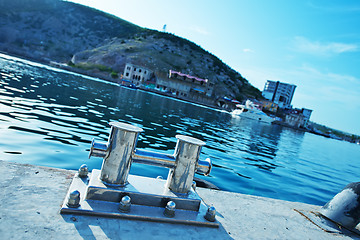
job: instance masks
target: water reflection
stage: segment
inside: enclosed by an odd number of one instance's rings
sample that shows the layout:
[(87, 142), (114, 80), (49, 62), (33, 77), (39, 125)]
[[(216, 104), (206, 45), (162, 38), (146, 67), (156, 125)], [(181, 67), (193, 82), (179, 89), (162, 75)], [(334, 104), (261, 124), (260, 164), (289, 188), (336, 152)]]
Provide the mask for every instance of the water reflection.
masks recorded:
[[(124, 88), (95, 79), (91, 80), (62, 72), (57, 72), (44, 68), (35, 67), (12, 59), (8, 60), (0, 58), (0, 159), (5, 160), (72, 169), (76, 169), (83, 163), (87, 163), (90, 169), (101, 167), (102, 159), (87, 159), (91, 140), (107, 141), (109, 130), (109, 122), (114, 121), (128, 122), (143, 128), (145, 132), (140, 135), (138, 143), (139, 148), (151, 149), (172, 154), (176, 144), (176, 135), (181, 134), (193, 136), (206, 142), (200, 158), (210, 157), (213, 162), (213, 171), (209, 177), (204, 178), (224, 190), (311, 203), (321, 203), (327, 201), (327, 197), (336, 190), (336, 186), (345, 181), (338, 179), (336, 185), (332, 176), (337, 168), (329, 168), (322, 162), (328, 155), (319, 155), (313, 160), (314, 152), (332, 142), (325, 142), (318, 138), (309, 137), (304, 133), (240, 118), (232, 118), (230, 114), (201, 107), (149, 93)], [(167, 178), (167, 169), (157, 167), (132, 164), (131, 173), (154, 177), (160, 175)], [(341, 167), (346, 174), (345, 179), (349, 180), (355, 174), (353, 169)], [(317, 150), (313, 150), (314, 142), (321, 142)], [(334, 166), (338, 167), (335, 161)]]

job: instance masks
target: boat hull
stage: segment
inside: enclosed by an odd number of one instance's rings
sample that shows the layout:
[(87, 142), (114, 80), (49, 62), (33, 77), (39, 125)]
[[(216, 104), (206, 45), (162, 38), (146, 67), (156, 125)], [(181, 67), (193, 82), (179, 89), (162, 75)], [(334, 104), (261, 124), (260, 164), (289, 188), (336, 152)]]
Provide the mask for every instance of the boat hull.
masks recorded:
[(235, 110), (231, 112), (232, 116), (237, 116), (246, 118), (259, 121), (262, 122), (269, 123), (269, 124), (273, 122), (274, 120), (274, 119), (266, 115), (264, 112), (260, 111), (258, 112), (250, 110), (246, 112), (243, 111), (239, 109), (235, 109)]

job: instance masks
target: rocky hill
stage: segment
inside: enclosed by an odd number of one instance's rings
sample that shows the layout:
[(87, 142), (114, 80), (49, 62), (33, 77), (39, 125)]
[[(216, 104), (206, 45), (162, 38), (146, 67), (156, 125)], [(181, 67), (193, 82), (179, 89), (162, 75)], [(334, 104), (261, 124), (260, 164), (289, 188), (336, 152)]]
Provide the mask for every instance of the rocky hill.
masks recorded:
[(91, 73), (97, 72), (105, 76), (111, 75), (115, 78), (123, 72), (124, 67), (127, 62), (146, 67), (158, 74), (166, 74), (170, 69), (211, 80), (215, 85), (215, 97), (227, 96), (241, 100), (247, 98), (261, 98), (261, 92), (250, 84), (237, 72), (225, 64), (218, 58), (200, 47), (194, 43), (182, 38), (170, 34), (142, 28), (112, 15), (87, 7), (73, 3), (56, 0), (1, 0), (0, 5), (0, 51), (47, 63), (51, 61), (64, 62), (75, 68)]

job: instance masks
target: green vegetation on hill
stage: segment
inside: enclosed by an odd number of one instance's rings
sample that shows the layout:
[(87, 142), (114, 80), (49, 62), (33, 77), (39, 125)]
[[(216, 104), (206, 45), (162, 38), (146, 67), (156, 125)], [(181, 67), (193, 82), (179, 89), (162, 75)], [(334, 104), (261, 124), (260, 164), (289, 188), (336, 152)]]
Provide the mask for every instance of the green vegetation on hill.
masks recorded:
[(0, 4), (0, 51), (18, 55), (27, 58), (48, 63), (49, 61), (70, 62), (70, 66), (77, 67), (90, 72), (102, 72), (102, 74), (116, 78), (123, 72), (124, 67), (127, 62), (146, 67), (161, 75), (167, 73), (169, 69), (175, 70), (203, 78), (207, 78), (215, 84), (215, 93), (216, 97), (226, 96), (240, 100), (248, 98), (261, 98), (261, 92), (253, 86), (237, 72), (224, 63), (220, 59), (194, 43), (183, 38), (168, 33), (142, 28), (117, 17), (94, 9), (70, 2), (55, 0), (2, 0)]

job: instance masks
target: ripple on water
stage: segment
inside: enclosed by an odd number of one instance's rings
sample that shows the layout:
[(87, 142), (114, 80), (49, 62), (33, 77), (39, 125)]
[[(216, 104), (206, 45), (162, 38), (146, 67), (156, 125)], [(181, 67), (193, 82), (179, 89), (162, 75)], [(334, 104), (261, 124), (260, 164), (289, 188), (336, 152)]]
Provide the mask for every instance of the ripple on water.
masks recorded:
[[(213, 168), (209, 177), (204, 178), (224, 190), (321, 205), (326, 202), (349, 182), (355, 181), (360, 169), (353, 159), (360, 159), (359, 147), (344, 142), (334, 141), (307, 133), (303, 133), (267, 124), (261, 124), (255, 121), (231, 118), (229, 114), (144, 92), (128, 90), (115, 85), (50, 70), (42, 67), (29, 65), (18, 61), (6, 60), (0, 57), (0, 109), (0, 159), (70, 169), (76, 169), (84, 162), (91, 168), (101, 168), (102, 159), (96, 158), (88, 159), (91, 138), (107, 142), (110, 129), (109, 122), (114, 121), (126, 122), (141, 127), (145, 131), (139, 135), (137, 147), (173, 154), (177, 140), (175, 136), (179, 134), (196, 137), (207, 143), (202, 149), (201, 160), (209, 156), (213, 162)], [(131, 173), (154, 177), (162, 174), (165, 178), (169, 169), (144, 166), (140, 164), (133, 164)]]

